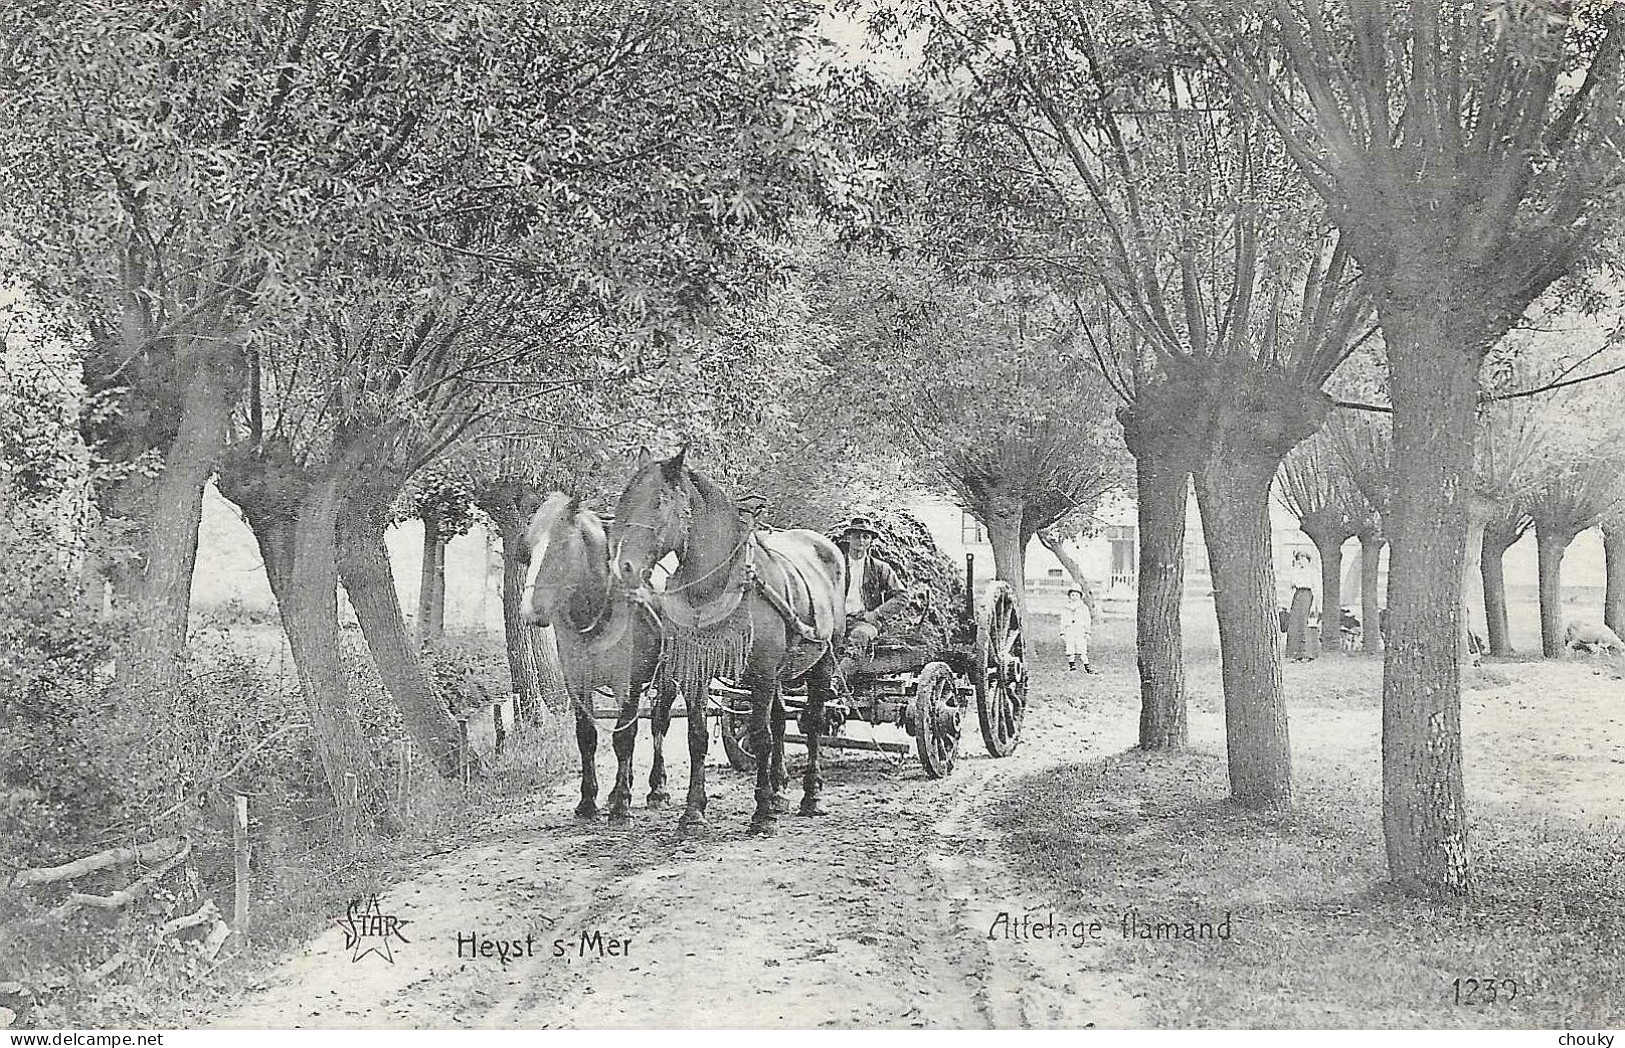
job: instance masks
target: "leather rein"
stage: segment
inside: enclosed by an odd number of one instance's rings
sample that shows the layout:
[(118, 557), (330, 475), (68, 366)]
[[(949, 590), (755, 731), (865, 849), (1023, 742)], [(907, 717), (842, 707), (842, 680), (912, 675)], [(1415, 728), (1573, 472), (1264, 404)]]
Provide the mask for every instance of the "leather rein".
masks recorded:
[[(774, 552), (759, 543), (755, 529), (747, 526), (741, 538), (723, 559), (701, 575), (666, 589), (655, 597), (654, 606), (647, 605), (663, 622), (673, 617), (673, 606), (666, 598), (681, 594), (725, 570), (730, 578), (737, 572), (744, 580), (737, 590), (727, 586), (722, 594), (698, 608), (685, 598), (690, 614), (679, 616), (693, 620), (689, 625), (717, 622), (733, 612), (748, 589), (755, 589), (798, 638), (807, 642), (823, 642), (829, 639), (819, 635), (815, 627), (802, 620), (784, 597), (768, 586), (757, 570), (751, 552), (752, 545), (760, 546), (771, 557)], [(659, 530), (658, 526), (640, 521), (625, 521), (621, 526), (644, 528), (656, 534)], [(685, 530), (681, 546), (676, 551), (680, 561), (686, 556), (689, 536)], [(800, 570), (783, 558), (777, 558), (800, 577)], [(811, 593), (811, 587), (803, 575), (802, 583)]]

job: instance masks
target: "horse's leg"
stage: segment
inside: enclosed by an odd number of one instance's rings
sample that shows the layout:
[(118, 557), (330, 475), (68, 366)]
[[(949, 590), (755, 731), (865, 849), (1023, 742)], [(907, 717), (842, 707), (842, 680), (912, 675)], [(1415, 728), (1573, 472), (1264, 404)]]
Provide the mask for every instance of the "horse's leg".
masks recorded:
[(598, 791), (596, 772), (597, 731), (592, 712), (592, 699), (590, 690), (585, 697), (575, 695), (576, 736), (581, 760), (580, 801), (574, 812), (578, 817), (590, 819), (597, 816), (596, 796)]
[(612, 741), (617, 760), (616, 782), (609, 799), (608, 819), (614, 825), (627, 825), (630, 821), (630, 803), (633, 775), (633, 759), (638, 731), (639, 691), (627, 685), (623, 693)]
[(756, 764), (756, 809), (749, 828), (750, 834), (769, 835), (776, 834), (778, 757), (773, 749), (775, 732), (772, 720), (779, 692), (779, 684), (773, 671), (758, 664), (752, 667), (748, 677), (752, 700), (749, 728), (752, 750), (758, 757)]
[(788, 781), (788, 777), (785, 765), (785, 733), (787, 716), (782, 683), (776, 683), (771, 714), (772, 742), (772, 785), (774, 810), (781, 813), (784, 809), (784, 788)]
[(653, 759), (649, 781), (650, 789), (646, 804), (651, 808), (663, 807), (670, 799), (667, 783), (667, 774), (663, 754), (663, 740), (669, 728), (672, 709), (676, 696), (675, 687), (668, 683), (657, 686), (657, 692), (651, 708), (651, 729), (653, 748)]
[(831, 677), (833, 666), (833, 656), (827, 653), (806, 675), (807, 704), (803, 722), (806, 735), (807, 763), (803, 778), (804, 793), (800, 808), (800, 815), (825, 815), (818, 798), (821, 782), (819, 770), (819, 749), (821, 736), (825, 726), (825, 704), (831, 696)]
[(685, 698), (688, 713), (687, 724), (690, 764), (689, 780), (684, 812), (679, 821), (679, 837), (704, 836), (708, 830), (705, 814), (706, 801), (705, 764), (709, 734), (706, 714), (708, 681), (702, 681)]

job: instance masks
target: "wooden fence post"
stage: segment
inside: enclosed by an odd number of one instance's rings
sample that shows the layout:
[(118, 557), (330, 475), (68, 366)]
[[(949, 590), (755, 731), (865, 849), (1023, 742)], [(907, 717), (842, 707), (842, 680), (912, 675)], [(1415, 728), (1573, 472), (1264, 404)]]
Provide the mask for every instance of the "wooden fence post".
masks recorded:
[(460, 773), (462, 786), (466, 789), (469, 785), (472, 754), (469, 738), (468, 722), (466, 716), (459, 719), (460, 743)]
[(495, 754), (499, 756), (502, 752), (506, 742), (507, 733), (504, 718), (504, 710), (505, 700), (498, 700), (492, 707), (495, 736), (495, 742), (494, 746)]
[(248, 805), (250, 799), (244, 794), (235, 794), (234, 801), (233, 838), (235, 861), (235, 884), (233, 918), (233, 929), (241, 936), (246, 925), (250, 902), (250, 849)]

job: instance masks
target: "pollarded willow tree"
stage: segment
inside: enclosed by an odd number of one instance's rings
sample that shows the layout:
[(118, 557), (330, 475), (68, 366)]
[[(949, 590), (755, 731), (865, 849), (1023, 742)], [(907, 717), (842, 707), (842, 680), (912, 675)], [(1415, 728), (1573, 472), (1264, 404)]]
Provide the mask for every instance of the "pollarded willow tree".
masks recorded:
[(1621, 16), (1618, 4), (1537, 2), (1466, 4), (1396, 0), (1336, 4), (1320, 0), (1258, 0), (1248, 4), (1166, 5), (1224, 65), (1329, 207), (1371, 287), (1390, 361), (1396, 467), (1393, 513), (1385, 516), (1393, 546), (1384, 691), (1384, 826), (1390, 874), (1400, 884), (1424, 892), (1463, 893), (1473, 883), (1459, 750), (1462, 607), (1456, 599), (1465, 559), (1479, 371), (1486, 354), (1540, 294), (1574, 268), (1598, 240), (1621, 173)]
[(503, 561), (501, 597), (504, 627), (504, 643), (513, 694), (516, 698), (516, 717), (533, 723), (540, 719), (543, 707), (558, 713), (564, 711), (568, 701), (557, 653), (546, 637), (522, 622), (521, 613), (529, 555), (528, 524), (550, 489), (569, 489), (556, 458), (561, 443), (547, 442), (527, 434), (504, 431), (473, 440), (446, 465), (457, 472), (472, 494), (472, 504), (485, 515), (496, 532)]
[(417, 606), (414, 618), (414, 638), (420, 647), (441, 640), (445, 631), (446, 566), (445, 562), (447, 547), (452, 539), (469, 533), (474, 526), (473, 493), (458, 475), (437, 465), (426, 470), (412, 481), (399, 506), (394, 523), (417, 519), (422, 525), (422, 535)]
[(1539, 416), (1527, 402), (1511, 402), (1486, 405), (1480, 412), (1475, 443), (1474, 491), (1485, 503), (1481, 517), (1470, 516), (1467, 572), (1472, 573), (1472, 558), (1476, 552), (1484, 605), (1486, 640), (1492, 655), (1512, 655), (1503, 567), (1506, 550), (1523, 536), (1534, 521), (1529, 514), (1529, 499), (1537, 484), (1546, 446)]
[(1090, 301), (1078, 311), (1090, 326), (1102, 368), (1127, 404), (1118, 414), (1136, 469), (1141, 549), (1138, 636), (1142, 690), (1141, 745), (1178, 745), (1185, 737), (1179, 619), (1186, 492), (1193, 478), (1216, 583), (1232, 796), (1260, 808), (1291, 805), (1290, 757), (1283, 701), (1268, 509), (1270, 484), (1285, 453), (1319, 427), (1330, 404), (1321, 387), (1366, 331), (1366, 308), (1348, 246), (1325, 226), (1318, 202), (1296, 175), (1284, 151), (1221, 72), (1148, 5), (1085, 5), (1064, 10), (1041, 4), (1006, 3), (995, 14), (970, 4), (932, 7), (926, 61), (941, 91), (957, 100), (965, 155), (986, 163), (983, 178), (1017, 188), (1020, 199), (1046, 198), (1054, 216), (1028, 249)]
[(1559, 447), (1543, 473), (1543, 480), (1529, 498), (1526, 506), (1536, 533), (1542, 653), (1549, 659), (1564, 655), (1561, 570), (1565, 552), (1580, 533), (1597, 526), (1625, 509), (1625, 464), (1614, 447)]
[(1082, 343), (1077, 318), (1065, 303), (1033, 283), (950, 276), (934, 266), (858, 255), (832, 256), (821, 279), (822, 313), (841, 333), (831, 346), (828, 410), (850, 432), (869, 432), (902, 453), (928, 481), (946, 489), (987, 530), (996, 577), (1009, 583), (1024, 603), (1025, 551), (1035, 535), (1069, 516), (1094, 509), (1105, 495), (1124, 483), (1127, 462), (1111, 426), (1112, 393)]
[(1605, 566), (1605, 592), (1602, 612), (1604, 623), (1618, 635), (1625, 635), (1625, 508), (1621, 508), (1601, 523), (1604, 544)]
[(1341, 410), (1333, 413), (1326, 424), (1325, 431), (1359, 493), (1376, 515), (1380, 535), (1369, 546), (1362, 540), (1362, 629), (1364, 650), (1377, 651), (1383, 649), (1386, 594), (1379, 591), (1380, 553), (1386, 538), (1387, 517), (1391, 513), (1392, 463), (1391, 426), (1385, 414)]
[(260, 548), (329, 777), (336, 784), (349, 771), (367, 781), (370, 766), (338, 650), (337, 585), (342, 580), (384, 684), (420, 750), (447, 774), (455, 774), (459, 733), (445, 705), (439, 701), (409, 639), (383, 538), (396, 500), (412, 476), (464, 438), (490, 407), (481, 388), (454, 380), (460, 375), (496, 372), (498, 363), (532, 346), (531, 337), (513, 333), (544, 312), (528, 313), (502, 285), (461, 298), (428, 296), (403, 281), (392, 294), (377, 294), (301, 318), (283, 333), (269, 334), (251, 345), (249, 390), (219, 470), (219, 490), (240, 508)]
[(615, 0), (561, 6), (544, 0), (483, 4), (298, 3), (269, 9), (210, 2), (173, 8), (115, 0), (80, 0), (64, 5), (4, 9), (0, 31), (10, 44), (0, 74), (5, 219), (61, 299), (81, 307), (96, 344), (85, 360), (88, 385), (120, 390), (121, 411), (89, 436), (111, 458), (161, 457), (165, 466), (150, 489), (112, 490), (108, 509), (140, 517), (147, 554), (136, 586), (140, 628), (126, 677), (161, 689), (179, 673), (202, 490), (230, 433), (230, 414), (252, 378), (248, 347), (268, 325), (292, 314), (333, 313), (368, 296), (360, 283), (443, 273), (446, 259), (479, 259), (620, 320), (628, 356), (763, 270), (760, 233), (780, 232), (820, 162), (805, 145), (811, 92), (795, 77), (810, 14), (784, 5), (701, 3), (655, 9)]
[[(1520, 397), (1501, 406), (1522, 418), (1534, 444), (1517, 503), (1522, 527), (1535, 531), (1538, 561), (1542, 652), (1550, 659), (1563, 654), (1563, 623), (1561, 568), (1565, 550), (1580, 533), (1602, 524), (1625, 508), (1625, 453), (1620, 450), (1625, 431), (1617, 409), (1617, 384), (1595, 381), (1624, 371), (1620, 331), (1604, 331), (1592, 320), (1571, 312), (1552, 311), (1538, 334), (1517, 338), (1518, 356), (1497, 368), (1501, 397)], [(1496, 357), (1508, 357), (1512, 351), (1502, 346)]]
[[(1361, 493), (1336, 445), (1336, 437), (1324, 430), (1295, 447), (1282, 463), (1277, 476), (1277, 497), (1300, 522), (1300, 530), (1314, 542), (1320, 557), (1323, 630), (1332, 628), (1341, 608), (1342, 547), (1347, 539), (1359, 537), (1361, 544), (1362, 578), (1362, 621), (1367, 625), (1366, 639), (1375, 643), (1378, 634), (1376, 613), (1376, 557), (1381, 545), (1381, 525), (1377, 513)], [(1366, 650), (1378, 650), (1368, 642)]]
[[(1505, 551), (1535, 525), (1534, 506), (1546, 493), (1547, 564), (1553, 563), (1551, 539), (1560, 518), (1584, 521), (1583, 494), (1575, 485), (1573, 471), (1582, 459), (1603, 455), (1611, 445), (1610, 419), (1595, 409), (1608, 395), (1607, 387), (1590, 385), (1599, 377), (1608, 377), (1614, 338), (1604, 335), (1601, 346), (1586, 352), (1575, 351), (1591, 339), (1579, 335), (1592, 325), (1571, 311), (1551, 310), (1528, 331), (1513, 331), (1493, 350), (1482, 372), (1483, 395), (1475, 443), (1474, 494), (1489, 503), (1480, 541), (1478, 535), (1479, 515), (1469, 514), (1469, 559), (1477, 552), (1482, 583), (1488, 644), (1493, 655), (1512, 655), (1503, 566)], [(1565, 511), (1557, 503), (1569, 501)]]
[[(389, 65), (379, 64), (378, 29), (363, 12), (310, 3), (267, 10), (213, 2), (176, 6), (99, 0), (53, 5), (9, 5), (0, 16), (0, 34), (9, 44), (0, 73), (1, 219), (22, 245), (32, 277), (81, 321), (91, 336), (81, 362), (88, 392), (111, 399), (116, 409), (85, 416), (85, 440), (111, 463), (154, 461), (159, 470), (132, 470), (97, 493), (104, 514), (129, 520), (137, 549), (132, 571), (113, 573), (118, 596), (138, 609), (132, 641), (120, 661), (121, 692), (174, 690), (180, 671), (203, 490), (227, 436), (231, 409), (246, 380), (245, 345), (269, 319), (318, 289), (317, 274), (366, 220), (389, 224), (402, 186), (427, 174), (406, 144), (441, 132), (429, 95), (443, 96), (456, 55), (421, 35)], [(418, 13), (431, 21), (452, 16), (449, 4)]]

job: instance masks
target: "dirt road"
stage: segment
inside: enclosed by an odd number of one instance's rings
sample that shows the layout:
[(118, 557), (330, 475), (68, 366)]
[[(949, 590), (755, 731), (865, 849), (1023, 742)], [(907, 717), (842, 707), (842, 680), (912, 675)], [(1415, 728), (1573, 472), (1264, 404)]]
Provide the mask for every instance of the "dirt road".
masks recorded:
[[(1060, 940), (988, 938), (999, 912), (1041, 914), (1051, 902), (1012, 880), (997, 858), (1004, 850), (984, 818), (992, 800), (1023, 775), (1051, 764), (1115, 752), (1134, 742), (1134, 702), (1127, 675), (1094, 691), (1087, 718), (1071, 700), (1035, 703), (1018, 753), (1000, 761), (987, 757), (973, 719), (967, 723), (960, 764), (947, 780), (928, 781), (915, 760), (839, 754), (826, 769), (825, 818), (784, 817), (773, 839), (747, 837), (751, 779), (722, 767), (708, 769), (712, 836), (696, 843), (676, 840), (677, 809), (637, 811), (630, 831), (573, 820), (568, 786), (538, 797), (533, 811), (510, 818), (497, 839), (444, 857), (435, 868), (380, 895), (376, 912), (402, 919), (399, 937), (361, 939), (358, 949), (387, 946), (392, 962), (376, 952), (356, 959), (339, 926), (326, 931), (276, 968), (272, 981), (214, 1024), (227, 1027), (906, 1027), (1137, 1026), (1135, 1002), (1116, 976), (1088, 967), (1097, 953)], [(673, 735), (673, 793), (680, 798), (688, 767), (679, 724)]]

